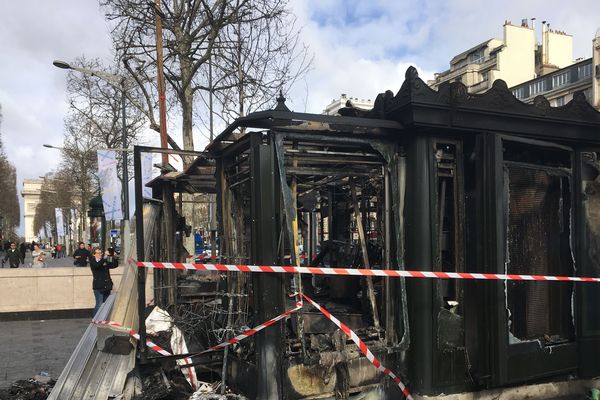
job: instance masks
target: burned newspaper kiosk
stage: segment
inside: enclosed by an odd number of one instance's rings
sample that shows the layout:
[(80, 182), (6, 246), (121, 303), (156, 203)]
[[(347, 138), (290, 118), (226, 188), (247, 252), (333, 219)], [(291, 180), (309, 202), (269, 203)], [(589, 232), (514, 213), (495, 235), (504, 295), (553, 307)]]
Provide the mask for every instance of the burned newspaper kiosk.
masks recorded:
[[(348, 106), (334, 116), (290, 112), (281, 98), (274, 110), (254, 113), (237, 120), (208, 146), (201, 164), (214, 169), (214, 186), (216, 194), (218, 225), (218, 258), (211, 261), (224, 264), (329, 267), (564, 276), (600, 276), (600, 116), (579, 93), (565, 106), (553, 108), (542, 96), (531, 106), (518, 101), (500, 80), (485, 94), (471, 96), (460, 82), (432, 91), (410, 67), (399, 93), (379, 94), (373, 110), (367, 112)], [(209, 311), (196, 341), (201, 350), (294, 308), (292, 293), (300, 290), (352, 329), (380, 362), (396, 374), (414, 394), (432, 394), (460, 392), (575, 376), (582, 378), (599, 376), (600, 316), (600, 288), (597, 283), (438, 279), (239, 272), (207, 273), (164, 271), (156, 276), (155, 286), (175, 288), (169, 297), (157, 292), (157, 298), (176, 303), (195, 279), (200, 300), (193, 305)], [(301, 309), (206, 362), (233, 388), (253, 399), (288, 399), (346, 398), (353, 393), (373, 391), (379, 398), (398, 399), (404, 396), (396, 383), (378, 370), (326, 316), (305, 302)], [(193, 192), (193, 186), (182, 184), (201, 180), (193, 168), (161, 185)]]

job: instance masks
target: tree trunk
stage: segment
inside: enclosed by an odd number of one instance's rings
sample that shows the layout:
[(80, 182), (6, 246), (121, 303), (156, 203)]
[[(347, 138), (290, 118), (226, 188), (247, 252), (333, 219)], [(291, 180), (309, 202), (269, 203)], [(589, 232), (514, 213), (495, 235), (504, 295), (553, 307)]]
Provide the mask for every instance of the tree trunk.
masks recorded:
[(194, 150), (193, 131), (193, 105), (192, 72), (191, 60), (182, 54), (179, 58), (181, 67), (181, 74), (183, 86), (179, 94), (182, 110), (182, 133), (184, 150)]
[(182, 104), (182, 128), (183, 146), (184, 150), (194, 150), (193, 131), (193, 95), (191, 86), (187, 86), (184, 90), (181, 106)]

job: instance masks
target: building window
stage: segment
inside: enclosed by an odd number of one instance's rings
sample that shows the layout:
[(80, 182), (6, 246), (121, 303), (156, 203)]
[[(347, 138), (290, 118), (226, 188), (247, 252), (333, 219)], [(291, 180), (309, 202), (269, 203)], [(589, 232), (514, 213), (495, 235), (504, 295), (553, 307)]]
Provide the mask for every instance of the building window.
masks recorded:
[(486, 71), (481, 73), (481, 81), (487, 81), (489, 78), (489, 71)]
[(485, 50), (486, 49), (482, 48), (470, 54), (468, 59), (470, 64), (471, 63), (476, 63), (478, 64), (483, 62), (485, 58)]
[(592, 75), (592, 65), (590, 62), (589, 64), (581, 65), (577, 67), (578, 79), (582, 79), (593, 76)]
[(513, 95), (518, 99), (522, 99), (526, 97), (526, 95), (525, 91), (526, 87), (521, 87), (513, 90)]
[(530, 92), (530, 96), (532, 96), (545, 91), (546, 90), (545, 86), (545, 80), (541, 80), (531, 83), (529, 86)]
[(569, 71), (558, 74), (552, 77), (552, 87), (555, 88), (568, 84), (570, 75)]

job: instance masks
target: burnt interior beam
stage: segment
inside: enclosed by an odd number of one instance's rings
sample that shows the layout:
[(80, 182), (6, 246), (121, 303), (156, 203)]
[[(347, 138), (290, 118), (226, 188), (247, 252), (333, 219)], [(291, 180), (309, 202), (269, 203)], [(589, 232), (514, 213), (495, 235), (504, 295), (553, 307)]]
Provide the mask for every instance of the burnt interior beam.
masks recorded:
[[(367, 241), (363, 223), (363, 217), (360, 209), (355, 184), (351, 179), (350, 184), (351, 194), (356, 224), (358, 232), (363, 262), (363, 267), (366, 269), (370, 269), (370, 265), (367, 248)], [(373, 319), (373, 326), (378, 329), (380, 328), (379, 316), (375, 297), (375, 293), (372, 278), (368, 275), (365, 279), (367, 287), (367, 294), (371, 315)]]
[[(276, 134), (273, 141), (275, 149), (277, 167), (282, 196), (284, 216), (286, 223), (286, 229), (290, 247), (292, 264), (299, 267), (300, 263), (298, 251), (298, 212), (297, 208), (298, 192), (298, 186), (296, 178), (292, 177), (291, 187), (287, 184), (285, 160), (283, 142), (282, 136)], [(302, 313), (300, 309), (296, 314), (296, 333), (302, 344), (303, 356), (306, 356), (306, 345), (304, 339)], [(295, 274), (293, 278), (293, 285), (292, 290), (302, 293), (302, 283), (300, 274)]]
[(367, 169), (357, 170), (359, 169), (339, 168), (328, 168), (306, 167), (307, 166), (296, 167), (290, 166), (285, 169), (288, 174), (297, 175), (311, 176), (315, 175), (324, 176), (358, 176), (371, 177), (380, 173), (380, 168)]

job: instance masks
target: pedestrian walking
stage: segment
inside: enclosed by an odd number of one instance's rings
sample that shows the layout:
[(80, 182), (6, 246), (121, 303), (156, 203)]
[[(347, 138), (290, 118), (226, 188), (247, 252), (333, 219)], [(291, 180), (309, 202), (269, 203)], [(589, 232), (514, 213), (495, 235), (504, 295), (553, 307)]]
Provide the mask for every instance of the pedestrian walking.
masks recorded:
[(118, 261), (113, 252), (106, 251), (103, 258), (102, 248), (96, 247), (89, 261), (93, 276), (93, 290), (96, 302), (93, 313), (94, 318), (100, 307), (107, 299), (113, 287), (113, 283), (110, 274), (110, 269), (118, 268)]
[(32, 268), (41, 268), (45, 267), (45, 253), (41, 250), (39, 245), (35, 243), (33, 252), (32, 253), (33, 262), (32, 263)]
[(13, 242), (9, 244), (9, 248), (6, 253), (3, 260), (4, 262), (8, 260), (9, 262), (10, 268), (18, 268), (20, 264), (24, 261), (19, 250), (17, 249), (16, 245), (17, 244)]
[(52, 245), (51, 244), (50, 249), (51, 257), (54, 259), (56, 259), (56, 246)]
[(86, 248), (84, 243), (83, 242), (79, 242), (78, 247), (73, 254), (74, 259), (74, 263), (73, 264), (78, 267), (86, 267), (88, 263), (89, 259), (91, 255), (89, 251)]
[(19, 249), (21, 256), (22, 261), (23, 259), (23, 264), (25, 258), (27, 247), (28, 247), (26, 243), (24, 242), (22, 242), (19, 247)]

